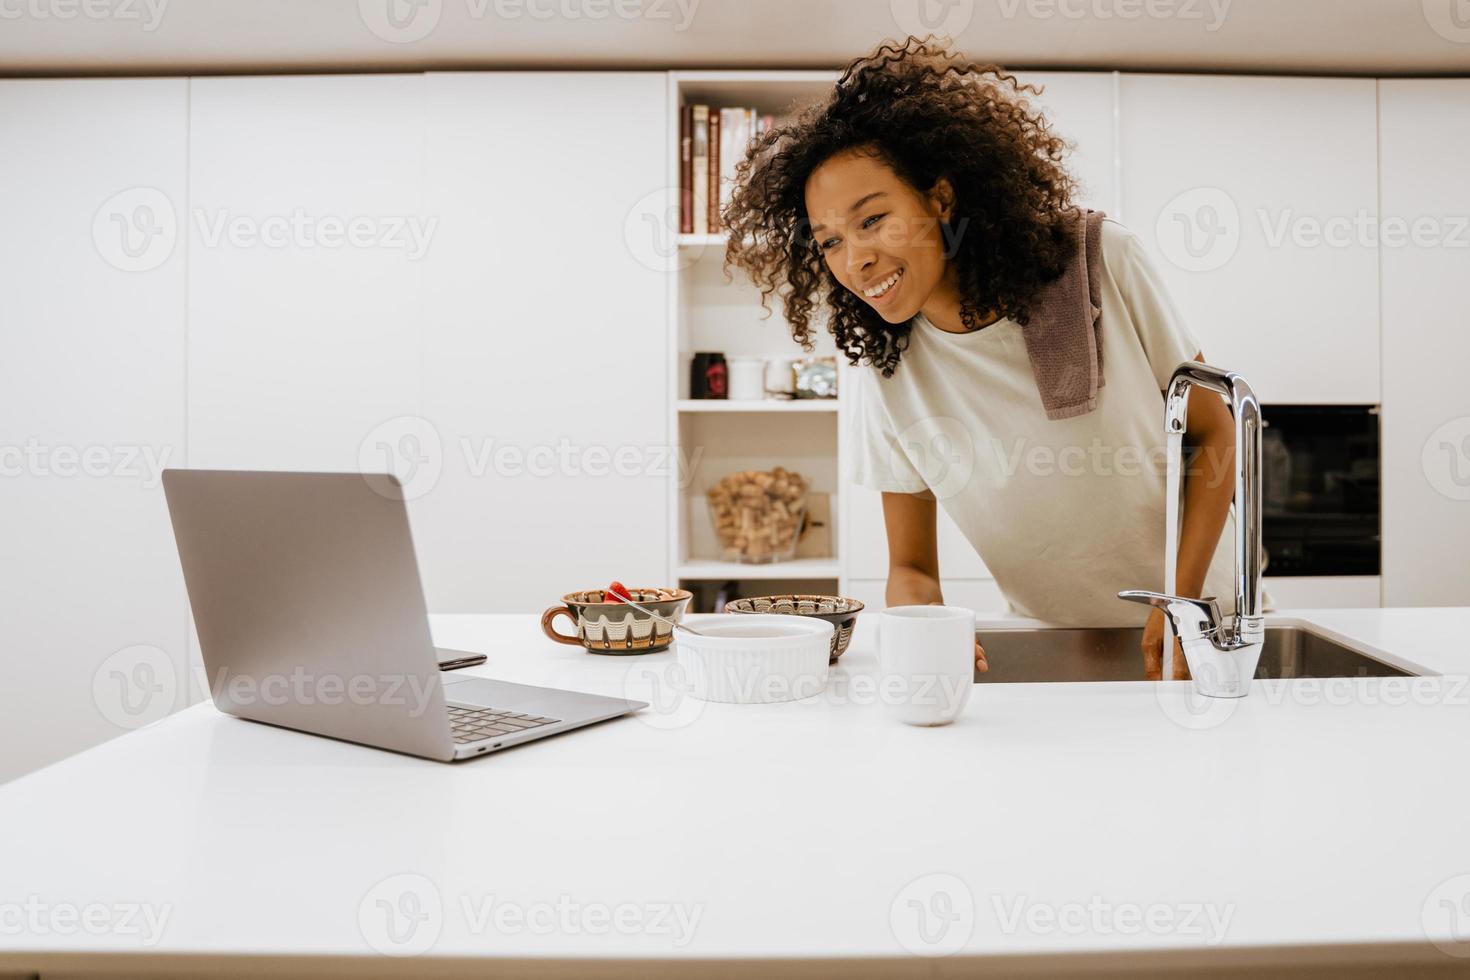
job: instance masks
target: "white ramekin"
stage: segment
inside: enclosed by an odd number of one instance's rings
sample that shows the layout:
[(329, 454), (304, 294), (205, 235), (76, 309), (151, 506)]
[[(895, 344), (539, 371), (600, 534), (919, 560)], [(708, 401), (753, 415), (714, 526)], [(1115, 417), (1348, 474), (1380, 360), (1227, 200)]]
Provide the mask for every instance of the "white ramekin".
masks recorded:
[[(681, 621), (708, 635), (699, 637), (675, 629), (677, 658), (692, 696), (701, 700), (734, 703), (773, 703), (810, 697), (822, 692), (827, 680), (833, 625), (825, 620), (786, 614), (713, 614), (686, 616)], [(780, 632), (779, 636), (756, 637), (744, 634), (754, 631)]]

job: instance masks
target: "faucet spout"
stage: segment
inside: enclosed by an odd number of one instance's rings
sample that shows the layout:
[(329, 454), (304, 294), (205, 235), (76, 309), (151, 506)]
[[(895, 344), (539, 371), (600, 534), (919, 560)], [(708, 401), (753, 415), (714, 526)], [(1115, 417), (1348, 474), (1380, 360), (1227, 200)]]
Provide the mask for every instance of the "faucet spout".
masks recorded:
[(1261, 498), (1262, 424), (1259, 402), (1249, 384), (1239, 374), (1197, 361), (1187, 361), (1176, 367), (1166, 391), (1165, 430), (1168, 434), (1185, 433), (1190, 389), (1201, 386), (1226, 398), (1233, 418), (1235, 451), (1234, 500), (1236, 510), (1235, 567), (1236, 604), (1233, 617), (1224, 619), (1214, 598), (1194, 599), (1138, 590), (1119, 592), (1119, 598), (1153, 605), (1164, 610), (1181, 642), (1198, 691), (1206, 696), (1235, 697), (1247, 695), (1264, 643), (1264, 620), (1261, 612), (1262, 538)]
[(1235, 616), (1230, 628), (1232, 637), (1239, 639), (1248, 634), (1259, 635), (1261, 630), (1262, 524), (1261, 508), (1262, 422), (1259, 402), (1251, 386), (1239, 374), (1197, 361), (1187, 361), (1176, 367), (1166, 392), (1165, 430), (1169, 433), (1183, 433), (1186, 428), (1189, 392), (1193, 387), (1202, 387), (1217, 392), (1227, 400), (1234, 420), (1235, 449), (1234, 498), (1236, 510), (1235, 561)]

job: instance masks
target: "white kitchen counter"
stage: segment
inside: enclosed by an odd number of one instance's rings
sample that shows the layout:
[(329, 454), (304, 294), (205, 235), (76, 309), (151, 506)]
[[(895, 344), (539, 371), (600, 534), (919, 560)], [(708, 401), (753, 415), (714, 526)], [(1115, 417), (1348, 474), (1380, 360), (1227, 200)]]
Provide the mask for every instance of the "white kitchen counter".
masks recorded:
[[(507, 975), (687, 975), (696, 959), (703, 975), (747, 975), (763, 959), (763, 974), (941, 976), (986, 971), (1075, 974), (1080, 952), (1121, 973), (1217, 965), (1316, 964), (1343, 976), (1391, 961), (1429, 971), (1469, 964), (1470, 924), (1470, 784), (1461, 765), (1470, 737), (1470, 609), (1303, 611), (1268, 619), (1303, 622), (1399, 664), (1448, 676), (1258, 683), (1246, 700), (1198, 703), (1185, 683), (982, 684), (955, 725), (925, 730), (890, 722), (876, 701), (870, 615), (820, 697), (797, 703), (748, 707), (668, 699), (636, 716), (452, 766), (235, 720), (204, 703), (0, 788), (0, 972), (186, 974), (225, 970), (285, 976), (312, 964), (316, 975), (467, 975), (500, 958)], [(647, 698), (673, 656), (599, 657), (545, 640), (534, 616), (435, 616), (436, 643), (489, 653), (485, 676)], [(382, 954), (426, 949), (411, 965)], [(400, 932), (389, 932), (386, 908), (398, 909)]]

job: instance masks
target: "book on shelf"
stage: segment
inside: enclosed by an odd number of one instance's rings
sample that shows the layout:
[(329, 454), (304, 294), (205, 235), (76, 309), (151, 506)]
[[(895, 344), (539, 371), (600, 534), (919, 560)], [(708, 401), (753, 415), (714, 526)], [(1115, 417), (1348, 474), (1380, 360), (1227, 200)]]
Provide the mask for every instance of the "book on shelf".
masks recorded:
[(687, 234), (720, 234), (726, 231), (719, 216), (733, 195), (736, 165), (744, 158), (749, 142), (775, 126), (775, 117), (752, 107), (715, 107), (702, 103), (680, 105), (679, 164), (680, 232)]

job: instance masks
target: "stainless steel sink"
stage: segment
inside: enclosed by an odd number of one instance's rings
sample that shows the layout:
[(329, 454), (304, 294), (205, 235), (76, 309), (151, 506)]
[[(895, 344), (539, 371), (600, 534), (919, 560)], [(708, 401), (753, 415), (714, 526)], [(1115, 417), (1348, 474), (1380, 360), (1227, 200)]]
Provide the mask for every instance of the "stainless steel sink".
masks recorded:
[[(976, 682), (992, 683), (1144, 680), (1140, 628), (1060, 628), (1052, 629), (979, 629), (976, 634), (986, 652), (989, 670), (976, 676)], [(1275, 678), (1385, 676), (1410, 676), (1407, 672), (1360, 653), (1301, 626), (1266, 626), (1264, 647), (1254, 676), (1258, 679)]]

